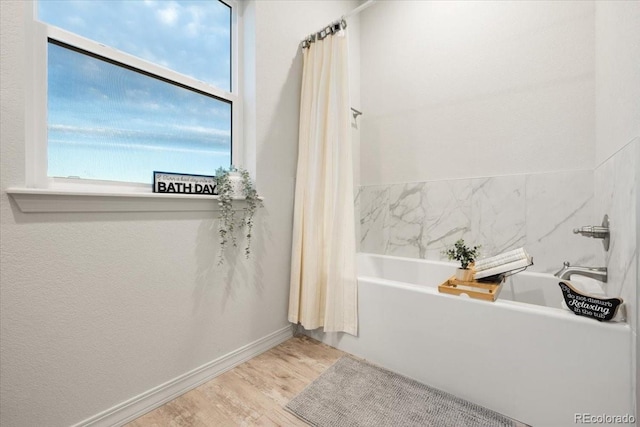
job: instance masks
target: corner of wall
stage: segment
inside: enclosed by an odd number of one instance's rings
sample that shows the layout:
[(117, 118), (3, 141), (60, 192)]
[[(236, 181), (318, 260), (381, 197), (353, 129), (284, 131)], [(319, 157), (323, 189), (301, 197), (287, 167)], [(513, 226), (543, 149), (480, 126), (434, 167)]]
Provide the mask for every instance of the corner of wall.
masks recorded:
[[(640, 195), (636, 194), (636, 208), (635, 212), (636, 226), (636, 285), (636, 325), (640, 324), (640, 293), (639, 287), (640, 269)], [(635, 370), (636, 385), (635, 390), (635, 404), (634, 413), (638, 416), (640, 409), (640, 340), (638, 340), (637, 328), (633, 333), (633, 339), (636, 343), (635, 350), (635, 354), (632, 354), (632, 360), (635, 360), (635, 366), (631, 367)], [(637, 140), (635, 154), (635, 188), (640, 190), (640, 140)]]

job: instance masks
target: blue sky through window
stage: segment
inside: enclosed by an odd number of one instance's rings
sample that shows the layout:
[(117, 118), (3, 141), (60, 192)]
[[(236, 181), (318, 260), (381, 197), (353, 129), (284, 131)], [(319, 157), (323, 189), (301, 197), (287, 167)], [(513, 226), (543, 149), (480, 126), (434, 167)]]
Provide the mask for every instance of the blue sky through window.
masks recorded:
[[(49, 176), (75, 176), (83, 178), (147, 183), (152, 181), (152, 170), (212, 175), (218, 166), (228, 166), (231, 161), (231, 103), (168, 83), (51, 42), (48, 48), (48, 104)], [(39, 16), (41, 20), (213, 84), (228, 91), (230, 86), (229, 7), (215, 1), (174, 2), (170, 1), (83, 1), (63, 2), (46, 0), (39, 3)]]

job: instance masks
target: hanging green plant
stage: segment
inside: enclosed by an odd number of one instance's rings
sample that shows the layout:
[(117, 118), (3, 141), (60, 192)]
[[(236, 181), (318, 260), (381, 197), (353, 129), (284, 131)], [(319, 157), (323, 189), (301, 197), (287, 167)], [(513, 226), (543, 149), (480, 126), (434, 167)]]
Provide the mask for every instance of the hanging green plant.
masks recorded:
[[(237, 240), (236, 233), (237, 229), (245, 230), (246, 243), (245, 250), (245, 255), (248, 259), (251, 253), (251, 245), (254, 222), (254, 217), (258, 207), (262, 206), (262, 202), (251, 179), (249, 172), (244, 169), (233, 166), (227, 169), (221, 167), (216, 170), (216, 177), (218, 196), (218, 203), (220, 207), (220, 219), (218, 229), (220, 240), (220, 248), (218, 264), (224, 263), (224, 253), (230, 242), (233, 247), (237, 247)], [(236, 217), (237, 210), (233, 209), (233, 201), (243, 199), (245, 203), (241, 218)]]

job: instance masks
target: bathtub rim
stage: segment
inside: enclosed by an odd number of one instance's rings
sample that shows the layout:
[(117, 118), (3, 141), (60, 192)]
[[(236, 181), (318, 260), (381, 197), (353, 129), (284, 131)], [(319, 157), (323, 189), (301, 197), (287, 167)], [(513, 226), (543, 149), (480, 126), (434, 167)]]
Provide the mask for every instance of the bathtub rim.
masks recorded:
[[(439, 292), (437, 288), (438, 284), (430, 286), (408, 283), (372, 276), (358, 275), (356, 279), (375, 283), (399, 289), (418, 292), (456, 300), (462, 300), (474, 304), (493, 304), (506, 310), (524, 312), (553, 317), (566, 321), (586, 324), (590, 324), (594, 327), (616, 328), (621, 330), (626, 330), (631, 331), (629, 321), (619, 322), (601, 322), (597, 320), (574, 314), (572, 311), (560, 308), (551, 307), (538, 305), (515, 301), (505, 300), (498, 298), (495, 302), (484, 301), (467, 297), (462, 297)], [(419, 259), (389, 255), (384, 255), (362, 252), (358, 252), (357, 255), (385, 259), (393, 259), (413, 262), (417, 262), (423, 264), (434, 264), (442, 266), (451, 266), (455, 267), (457, 263), (443, 261)], [(548, 273), (532, 272), (526, 272), (527, 275), (531, 275), (535, 277), (543, 277), (547, 280), (554, 275)]]

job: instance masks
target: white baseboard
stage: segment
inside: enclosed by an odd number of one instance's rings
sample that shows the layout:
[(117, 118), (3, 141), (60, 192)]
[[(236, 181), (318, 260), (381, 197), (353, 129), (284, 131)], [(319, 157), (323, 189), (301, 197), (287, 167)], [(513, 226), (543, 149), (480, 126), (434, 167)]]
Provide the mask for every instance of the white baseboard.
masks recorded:
[(121, 426), (170, 401), (190, 390), (214, 378), (240, 364), (256, 356), (285, 341), (293, 336), (293, 326), (287, 326), (281, 329), (182, 375), (91, 417), (77, 423), (72, 427), (96, 427)]

